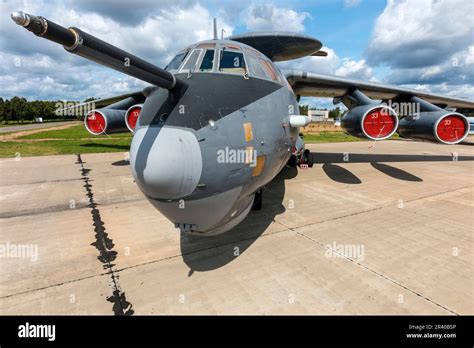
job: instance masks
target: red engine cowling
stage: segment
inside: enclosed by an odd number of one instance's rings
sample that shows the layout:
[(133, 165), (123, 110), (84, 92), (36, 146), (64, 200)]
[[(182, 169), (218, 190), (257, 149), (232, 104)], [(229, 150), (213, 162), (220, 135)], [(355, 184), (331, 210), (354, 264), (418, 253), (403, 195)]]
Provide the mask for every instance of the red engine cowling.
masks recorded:
[(396, 112), (388, 106), (380, 104), (380, 105), (368, 104), (353, 107), (342, 119), (341, 125), (348, 134), (361, 138), (366, 138), (374, 140), (383, 140), (389, 138), (396, 132), (398, 125), (398, 117)]
[(468, 136), (470, 124), (467, 118), (461, 114), (444, 110), (440, 110), (438, 111), (422, 112), (418, 115), (405, 117), (401, 119), (397, 132), (401, 137), (420, 140), (424, 140), (446, 144), (456, 144), (464, 140)]
[(89, 112), (84, 119), (84, 124), (86, 128), (91, 134), (95, 135), (108, 134), (127, 131), (127, 127), (125, 123), (125, 110), (111, 109), (97, 109)]
[(136, 124), (137, 124), (140, 113), (143, 106), (143, 104), (137, 104), (132, 106), (126, 111), (125, 118), (125, 122), (128, 129), (133, 133), (135, 130)]

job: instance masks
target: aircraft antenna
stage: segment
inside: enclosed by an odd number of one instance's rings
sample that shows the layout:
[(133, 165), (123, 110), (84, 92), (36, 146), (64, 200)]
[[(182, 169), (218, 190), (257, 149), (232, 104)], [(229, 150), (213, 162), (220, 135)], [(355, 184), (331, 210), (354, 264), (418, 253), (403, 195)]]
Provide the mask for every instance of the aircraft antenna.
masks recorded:
[(218, 39), (217, 34), (217, 27), (216, 18), (213, 18), (213, 26), (214, 38), (212, 39), (216, 40)]

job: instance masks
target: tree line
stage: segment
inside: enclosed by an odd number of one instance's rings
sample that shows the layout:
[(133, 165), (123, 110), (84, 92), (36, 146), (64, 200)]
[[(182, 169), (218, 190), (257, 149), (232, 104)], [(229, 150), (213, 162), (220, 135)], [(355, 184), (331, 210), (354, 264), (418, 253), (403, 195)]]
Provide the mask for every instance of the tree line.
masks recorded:
[[(75, 118), (75, 116), (68, 116), (58, 115), (54, 112), (58, 109), (58, 105), (64, 105), (72, 102), (59, 101), (45, 101), (41, 100), (29, 101), (21, 97), (16, 96), (10, 99), (4, 99), (0, 97), (0, 123), (19, 122), (30, 122), (37, 118), (41, 117), (44, 121), (51, 120), (71, 118)], [(329, 111), (329, 118), (338, 118), (342, 116), (342, 112), (338, 106), (336, 108)], [(300, 114), (307, 115), (309, 106), (307, 105), (300, 105)], [(86, 102), (94, 100), (96, 98), (89, 98), (83, 101)]]
[(39, 100), (29, 101), (24, 98), (16, 96), (10, 99), (4, 99), (0, 97), (0, 122), (3, 123), (28, 122), (40, 117), (44, 120), (50, 120), (70, 118), (76, 118), (74, 117), (66, 117), (54, 114), (58, 104), (59, 103), (64, 103), (64, 101), (47, 101)]

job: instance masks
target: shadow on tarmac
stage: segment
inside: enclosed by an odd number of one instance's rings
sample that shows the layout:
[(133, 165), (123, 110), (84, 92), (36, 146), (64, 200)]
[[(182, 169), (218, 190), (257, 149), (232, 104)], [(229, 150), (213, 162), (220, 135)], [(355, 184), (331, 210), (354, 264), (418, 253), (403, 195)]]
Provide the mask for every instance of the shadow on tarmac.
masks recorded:
[(297, 168), (284, 167), (274, 180), (265, 186), (263, 196), (263, 208), (259, 211), (251, 211), (244, 221), (233, 229), (222, 234), (215, 236), (202, 237), (181, 233), (181, 250), (183, 260), (190, 269), (188, 276), (192, 276), (195, 271), (203, 272), (213, 270), (221, 267), (233, 261), (250, 247), (274, 221), (275, 216), (282, 213), (286, 210), (283, 202), (285, 191), (285, 181), (295, 177), (298, 172)]

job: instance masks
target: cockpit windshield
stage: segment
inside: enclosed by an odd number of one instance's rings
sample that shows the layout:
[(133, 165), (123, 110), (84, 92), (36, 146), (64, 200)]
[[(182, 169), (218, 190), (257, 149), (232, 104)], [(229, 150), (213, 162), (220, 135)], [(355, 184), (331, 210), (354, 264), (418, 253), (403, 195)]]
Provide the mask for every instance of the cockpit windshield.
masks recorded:
[(237, 73), (242, 74), (246, 72), (245, 61), (243, 55), (243, 53), (234, 51), (222, 50), (220, 60), (219, 67), (219, 71), (222, 72), (233, 73)]
[(181, 69), (182, 70), (184, 70), (193, 71), (200, 55), (202, 50), (198, 49), (192, 51), (189, 57), (186, 61)]
[(243, 47), (237, 44), (227, 42), (223, 43), (205, 42), (199, 44), (194, 47), (181, 52), (174, 57), (165, 69), (172, 72), (187, 73), (189, 78), (195, 73), (207, 73), (234, 74), (241, 75), (245, 78), (255, 78), (269, 80), (283, 85), (284, 79), (274, 65), (272, 61), (259, 52), (252, 48), (248, 47)]
[(199, 71), (204, 72), (208, 72), (213, 70), (214, 60), (214, 50), (212, 49), (210, 49), (206, 51), (202, 60)]
[(165, 70), (169, 70), (167, 71), (174, 70), (178, 70), (179, 68), (179, 67), (186, 56), (188, 52), (185, 52), (177, 54), (165, 68)]

